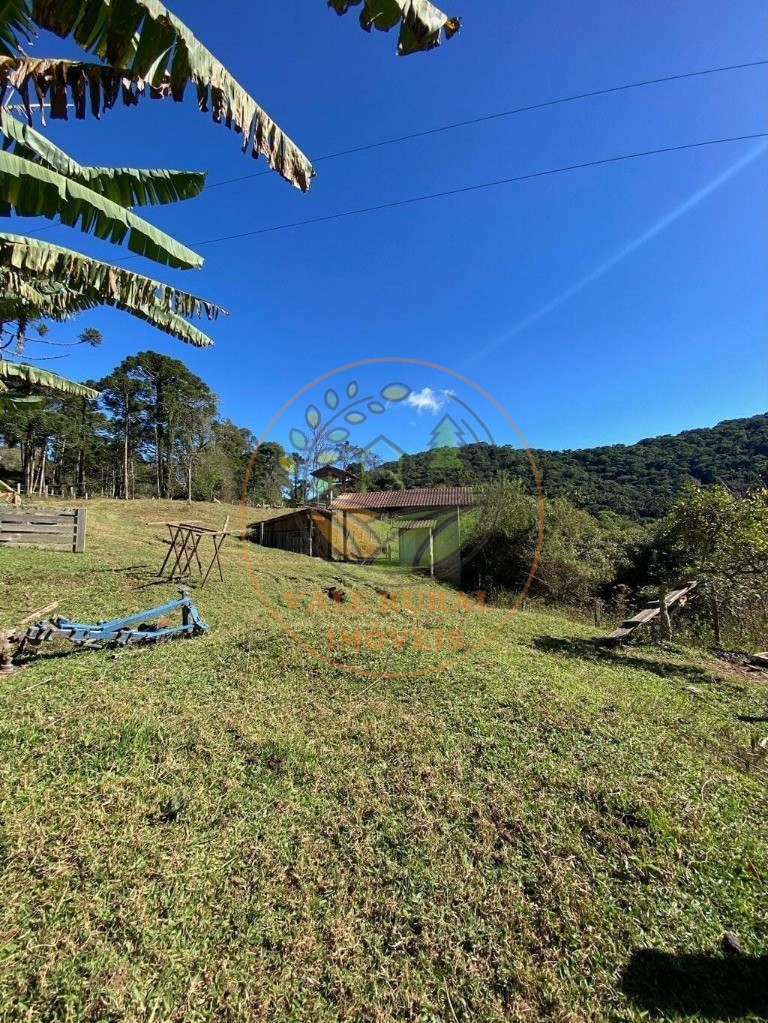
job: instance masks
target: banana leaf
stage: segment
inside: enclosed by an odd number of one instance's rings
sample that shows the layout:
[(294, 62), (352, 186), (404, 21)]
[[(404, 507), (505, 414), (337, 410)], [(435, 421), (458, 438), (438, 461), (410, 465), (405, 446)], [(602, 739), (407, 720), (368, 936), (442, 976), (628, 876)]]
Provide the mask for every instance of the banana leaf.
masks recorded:
[[(227, 70), (176, 16), (155, 0), (26, 0), (17, 19), (6, 22), (4, 53), (10, 58), (18, 55), (25, 32), (20, 21), (24, 5), (35, 24), (63, 38), (70, 36), (87, 52), (95, 54), (112, 67), (68, 61), (23, 59), (24, 65), (18, 69), (23, 79), (23, 94), (32, 78), (38, 96), (50, 95), (52, 117), (66, 117), (66, 97), (70, 92), (78, 117), (85, 117), (87, 95), (93, 108), (106, 100), (110, 107), (121, 93), (123, 100), (132, 105), (148, 86), (152, 95), (182, 101), (186, 86), (191, 82), (196, 88), (198, 107), (243, 136), (241, 148), (256, 157), (264, 155), (269, 165), (293, 185), (306, 191), (315, 172), (309, 160)], [(124, 89), (125, 81), (132, 87)]]
[[(405, 55), (434, 48), (440, 44), (442, 35), (449, 39), (460, 29), (460, 18), (448, 16), (427, 0), (364, 0), (359, 20), (362, 28), (369, 32), (374, 27), (382, 31), (388, 31), (399, 24), (397, 55)], [(345, 14), (351, 8), (359, 5), (362, 0), (328, 0), (328, 5), (340, 15)]]
[(207, 317), (210, 321), (227, 312), (222, 307), (182, 290), (129, 270), (91, 258), (75, 251), (37, 239), (8, 233), (0, 233), (0, 267), (17, 270), (41, 279), (46, 278), (74, 291), (93, 292), (129, 305), (147, 305), (155, 302), (184, 317)]
[(121, 206), (143, 206), (169, 203), (195, 197), (202, 191), (207, 176), (204, 172), (155, 169), (121, 168), (82, 166), (34, 129), (11, 115), (6, 109), (0, 107), (0, 132), (3, 136), (2, 147), (11, 151), (16, 155), (43, 165), (93, 190)]
[(91, 398), (98, 398), (99, 392), (83, 385), (69, 380), (54, 373), (24, 364), (16, 364), (0, 358), (0, 382), (4, 396), (14, 401), (28, 397), (34, 397), (33, 390), (40, 389), (60, 394), (67, 394)]
[(59, 173), (0, 149), (0, 216), (9, 216), (12, 211), (21, 216), (43, 216), (49, 219), (59, 218), (63, 223), (119, 244), (127, 236), (127, 246), (132, 252), (176, 268), (201, 267), (203, 260), (196, 253), (116, 203)]
[(0, 54), (14, 54), (19, 51), (22, 40), (30, 44), (36, 33), (30, 16), (28, 0), (0, 0)]
[(30, 320), (44, 318), (59, 321), (67, 320), (78, 313), (104, 305), (113, 307), (151, 324), (165, 333), (197, 347), (210, 347), (213, 343), (211, 338), (177, 313), (157, 301), (141, 304), (135, 303), (129, 304), (116, 298), (106, 297), (94, 291), (73, 291), (44, 279), (26, 278), (13, 271), (0, 270), (0, 321)]

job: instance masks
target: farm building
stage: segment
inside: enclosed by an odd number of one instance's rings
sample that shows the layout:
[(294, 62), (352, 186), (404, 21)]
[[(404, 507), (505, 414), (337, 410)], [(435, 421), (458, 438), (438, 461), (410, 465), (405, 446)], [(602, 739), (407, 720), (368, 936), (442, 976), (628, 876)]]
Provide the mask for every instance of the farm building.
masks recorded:
[(376, 520), (376, 515), (356, 514), (343, 521), (340, 516), (336, 516), (331, 508), (321, 507), (301, 507), (261, 523), (257, 526), (257, 540), (262, 545), (287, 551), (325, 559), (363, 562), (375, 559), (379, 546), (378, 535), (368, 527)]
[(369, 562), (380, 560), (423, 571), (441, 580), (458, 583), (461, 575), (461, 536), (460, 513), (474, 504), (472, 487), (435, 487), (400, 490), (337, 494), (328, 507), (301, 507), (258, 525), (258, 541), (265, 546), (326, 559), (350, 562)]

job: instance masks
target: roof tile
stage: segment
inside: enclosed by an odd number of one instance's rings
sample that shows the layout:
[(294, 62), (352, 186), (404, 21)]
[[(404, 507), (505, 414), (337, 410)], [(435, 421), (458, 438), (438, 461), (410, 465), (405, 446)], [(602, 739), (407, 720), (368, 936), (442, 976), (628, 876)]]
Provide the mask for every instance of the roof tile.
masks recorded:
[(467, 506), (474, 504), (474, 493), (472, 487), (435, 487), (431, 488), (419, 488), (397, 491), (371, 491), (364, 493), (351, 493), (339, 495), (332, 501), (331, 508), (337, 510), (368, 510), (391, 511), (412, 508), (429, 508)]

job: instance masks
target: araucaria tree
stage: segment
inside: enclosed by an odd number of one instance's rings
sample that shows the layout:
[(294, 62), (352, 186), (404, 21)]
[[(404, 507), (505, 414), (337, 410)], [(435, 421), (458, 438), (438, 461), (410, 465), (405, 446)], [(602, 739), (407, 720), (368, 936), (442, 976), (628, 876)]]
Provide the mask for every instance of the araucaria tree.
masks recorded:
[(173, 496), (183, 478), (187, 495), (191, 499), (195, 455), (203, 450), (217, 411), (216, 397), (201, 378), (195, 375), (180, 361), (158, 353), (147, 351), (127, 358), (108, 376), (97, 384), (104, 405), (111, 414), (113, 434), (121, 439), (121, 480), (116, 495), (125, 498), (133, 496), (133, 468), (136, 457), (150, 453), (155, 467), (155, 496), (166, 498)]
[(176, 359), (147, 350), (128, 357), (103, 378), (90, 384), (96, 399), (72, 395), (40, 395), (36, 402), (14, 402), (0, 418), (0, 465), (28, 492), (43, 494), (49, 491), (83, 497), (95, 493), (118, 498), (149, 497), (185, 497), (189, 499), (232, 501), (241, 496), (250, 464), (246, 502), (280, 504), (289, 488), (286, 453), (275, 441), (259, 445), (251, 431), (219, 418), (216, 396), (204, 381)]

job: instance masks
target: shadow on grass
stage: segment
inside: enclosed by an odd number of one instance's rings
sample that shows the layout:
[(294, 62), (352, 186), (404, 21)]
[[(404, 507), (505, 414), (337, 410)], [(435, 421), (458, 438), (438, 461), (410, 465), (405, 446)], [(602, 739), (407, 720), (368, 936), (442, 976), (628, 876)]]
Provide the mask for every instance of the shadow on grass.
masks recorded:
[(122, 567), (113, 568), (115, 567), (91, 568), (88, 569), (88, 574), (93, 574), (106, 573), (113, 574), (143, 571), (149, 570), (151, 568), (146, 564), (145, 564)]
[(16, 655), (13, 662), (16, 667), (23, 668), (35, 663), (43, 664), (65, 658), (70, 659), (77, 656), (83, 656), (96, 650), (103, 650), (104, 646), (76, 646), (70, 643), (66, 643), (66, 647), (55, 649), (46, 649), (42, 646), (38, 648), (30, 647), (20, 654)]
[(768, 1018), (768, 956), (740, 956), (726, 957), (709, 954), (674, 954), (652, 949), (642, 949), (633, 953), (622, 975), (622, 989), (632, 1002), (650, 1013), (668, 1018), (672, 1015), (695, 1016), (699, 1019), (724, 1022), (739, 1020), (747, 1017)]
[[(195, 585), (196, 579), (190, 576), (158, 577), (155, 572), (146, 582), (138, 582), (130, 588), (131, 592), (140, 591), (162, 586), (178, 588), (180, 586), (184, 586), (191, 590), (196, 588)], [(198, 581), (200, 577), (196, 577)]]
[(661, 655), (636, 657), (627, 649), (606, 647), (597, 640), (573, 638), (565, 638), (542, 635), (533, 638), (533, 647), (544, 652), (565, 655), (582, 661), (588, 660), (609, 665), (635, 668), (653, 673), (664, 679), (684, 676), (689, 682), (701, 685), (710, 684), (716, 680), (714, 673), (693, 665), (667, 660)]

